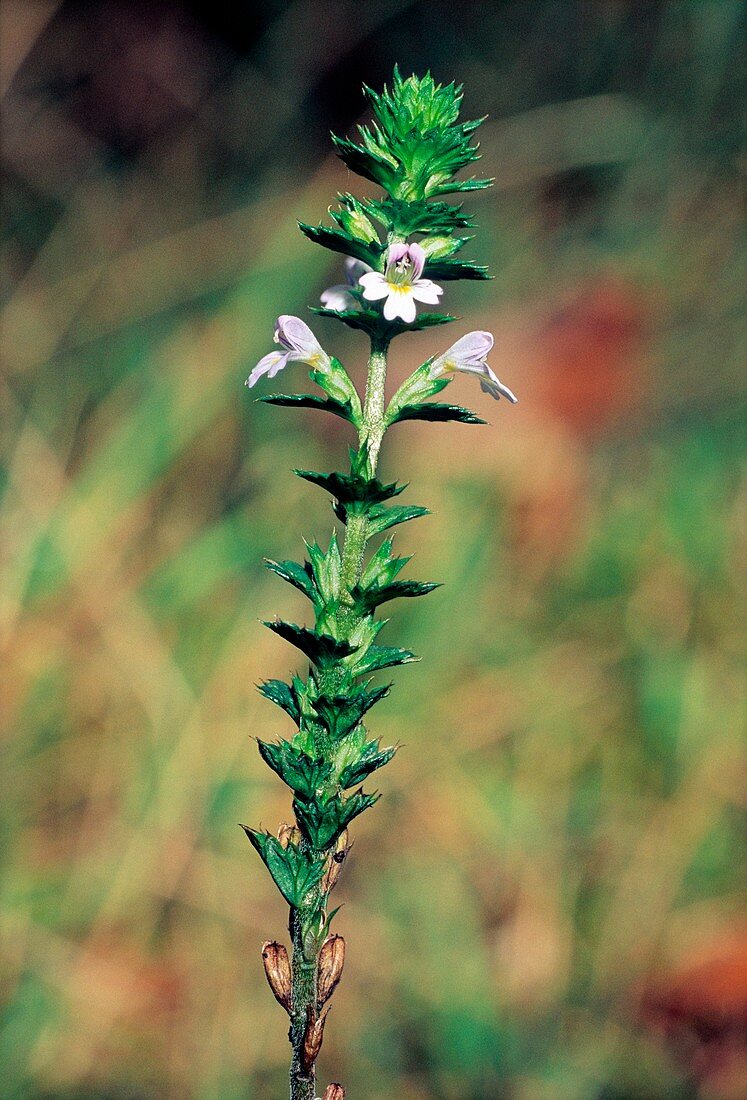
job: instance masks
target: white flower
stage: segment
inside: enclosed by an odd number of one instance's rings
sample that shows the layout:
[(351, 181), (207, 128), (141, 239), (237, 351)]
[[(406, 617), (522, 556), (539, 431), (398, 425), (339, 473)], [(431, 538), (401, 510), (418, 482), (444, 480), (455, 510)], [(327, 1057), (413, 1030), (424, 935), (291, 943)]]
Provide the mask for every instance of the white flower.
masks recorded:
[(262, 376), (266, 375), (271, 378), (291, 362), (301, 362), (316, 370), (327, 372), (331, 365), (329, 356), (321, 347), (308, 325), (300, 318), (290, 315), (281, 315), (276, 322), (274, 340), (285, 350), (270, 352), (261, 359), (251, 372), (245, 384), (251, 388)]
[(359, 308), (359, 302), (351, 293), (351, 288), (357, 285), (362, 275), (372, 271), (371, 267), (360, 260), (348, 256), (344, 262), (345, 283), (332, 286), (325, 290), (320, 297), (322, 305), (326, 308), (338, 311), (344, 311)]
[(468, 333), (453, 344), (449, 349), (434, 360), (430, 368), (430, 377), (435, 378), (441, 375), (458, 371), (479, 376), (481, 389), (497, 400), (504, 397), (512, 403), (517, 403), (518, 399), (508, 387), (501, 383), (487, 363), (487, 357), (493, 347), (494, 339), (491, 333), (479, 330)]
[(421, 278), (426, 258), (425, 250), (418, 243), (397, 242), (388, 247), (385, 274), (372, 271), (360, 277), (359, 282), (363, 289), (363, 297), (370, 302), (384, 299), (383, 315), (389, 321), (399, 318), (408, 324), (416, 318), (416, 301), (436, 306), (443, 289), (430, 280)]

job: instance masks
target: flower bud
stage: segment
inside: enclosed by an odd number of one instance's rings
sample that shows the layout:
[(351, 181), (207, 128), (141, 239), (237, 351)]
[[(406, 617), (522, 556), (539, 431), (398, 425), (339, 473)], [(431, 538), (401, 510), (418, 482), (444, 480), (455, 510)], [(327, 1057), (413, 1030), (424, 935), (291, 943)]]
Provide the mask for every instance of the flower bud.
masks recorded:
[(424, 239), (420, 242), (422, 247), (425, 252), (428, 259), (439, 259), (449, 256), (456, 251), (462, 242), (457, 238), (445, 236), (438, 236)]
[(283, 849), (287, 848), (289, 843), (299, 844), (301, 839), (301, 834), (297, 826), (282, 822), (278, 828), (277, 837), (280, 844)]
[(309, 1074), (316, 1060), (322, 1045), (324, 1028), (329, 1007), (316, 1018), (310, 1017), (306, 1028), (301, 1056), (302, 1070), (305, 1076)]
[(333, 1083), (328, 1085), (321, 1100), (345, 1100), (345, 1091), (340, 1084)]
[(349, 234), (357, 239), (366, 243), (379, 242), (379, 238), (373, 225), (361, 208), (356, 203), (354, 207), (341, 211), (340, 216), (342, 223)]
[(324, 1005), (331, 997), (341, 978), (345, 959), (345, 941), (341, 935), (332, 935), (327, 939), (322, 947), (319, 957), (318, 986), (318, 1002), (320, 1006)]
[(321, 883), (321, 889), (324, 894), (329, 894), (335, 886), (350, 847), (348, 840), (348, 832), (346, 828), (339, 836), (334, 852), (330, 858), (329, 864)]
[(274, 941), (268, 941), (263, 944), (262, 955), (266, 977), (269, 985), (276, 999), (289, 1014), (291, 1013), (291, 992), (292, 986), (291, 969), (288, 954), (284, 945)]

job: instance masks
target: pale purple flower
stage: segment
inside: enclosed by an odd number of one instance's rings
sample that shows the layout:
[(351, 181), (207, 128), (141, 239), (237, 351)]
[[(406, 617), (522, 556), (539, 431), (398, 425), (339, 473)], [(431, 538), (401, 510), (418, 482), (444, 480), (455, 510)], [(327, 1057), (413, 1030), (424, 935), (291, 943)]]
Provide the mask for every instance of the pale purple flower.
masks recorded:
[(363, 297), (370, 302), (384, 300), (383, 315), (389, 321), (399, 318), (407, 323), (414, 322), (416, 315), (416, 301), (437, 306), (440, 295), (444, 292), (442, 288), (430, 280), (421, 278), (427, 254), (418, 243), (395, 242), (387, 249), (385, 274), (372, 271), (360, 277), (359, 282), (363, 288)]
[(270, 352), (262, 358), (252, 370), (245, 384), (251, 388), (264, 375), (273, 378), (276, 374), (290, 363), (299, 362), (319, 371), (326, 372), (330, 369), (330, 358), (320, 345), (308, 325), (300, 318), (290, 315), (281, 315), (276, 322), (274, 340), (283, 350)]
[(338, 311), (344, 311), (359, 308), (359, 302), (351, 293), (351, 289), (357, 285), (362, 275), (372, 271), (371, 267), (360, 260), (350, 257), (346, 257), (344, 264), (345, 283), (331, 286), (323, 292), (320, 298), (322, 305), (326, 308)]
[(504, 397), (512, 403), (517, 403), (518, 399), (508, 387), (501, 383), (488, 364), (487, 357), (493, 347), (494, 339), (490, 332), (476, 330), (465, 335), (434, 360), (430, 368), (430, 377), (434, 378), (457, 371), (479, 376), (481, 389), (497, 400)]

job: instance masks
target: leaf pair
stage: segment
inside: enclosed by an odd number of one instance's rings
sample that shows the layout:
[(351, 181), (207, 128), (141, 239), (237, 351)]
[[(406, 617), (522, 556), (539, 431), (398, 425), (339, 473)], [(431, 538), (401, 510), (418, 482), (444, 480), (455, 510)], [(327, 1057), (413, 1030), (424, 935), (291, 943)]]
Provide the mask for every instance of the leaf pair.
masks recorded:
[(350, 822), (378, 800), (379, 793), (366, 794), (360, 789), (345, 799), (336, 794), (326, 802), (315, 800), (307, 802), (294, 799), (293, 808), (298, 824), (303, 833), (316, 850), (325, 850), (331, 846)]

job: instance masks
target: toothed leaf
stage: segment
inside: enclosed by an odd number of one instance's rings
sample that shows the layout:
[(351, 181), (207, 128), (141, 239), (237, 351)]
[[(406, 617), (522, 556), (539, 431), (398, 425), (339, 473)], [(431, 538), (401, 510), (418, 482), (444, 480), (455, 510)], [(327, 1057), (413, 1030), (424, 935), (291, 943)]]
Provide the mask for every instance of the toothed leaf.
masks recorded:
[(300, 797), (307, 800), (315, 796), (318, 789), (322, 787), (331, 774), (332, 764), (322, 758), (314, 759), (287, 741), (268, 743), (258, 740), (258, 746), (260, 754), (269, 767)]
[(304, 803), (296, 799), (293, 803), (293, 809), (299, 826), (310, 844), (317, 850), (325, 850), (335, 842), (341, 833), (353, 819), (375, 803), (379, 797), (378, 793), (366, 794), (359, 790), (345, 799), (336, 794), (324, 804), (315, 801)]
[(362, 241), (343, 229), (337, 229), (321, 225), (313, 226), (299, 221), (299, 228), (312, 241), (340, 254), (353, 257), (362, 261), (372, 267), (377, 266), (382, 250), (382, 245), (371, 242)]
[(430, 514), (429, 509), (421, 506), (409, 505), (387, 507), (378, 506), (367, 513), (367, 538), (372, 537), (396, 525)]
[(245, 825), (241, 825), (249, 840), (262, 859), (281, 893), (289, 904), (296, 908), (301, 907), (307, 894), (318, 884), (325, 872), (325, 862), (301, 851), (299, 847), (290, 842), (284, 849), (277, 839), (268, 833), (259, 832)]
[(353, 646), (343, 640), (338, 640), (327, 634), (321, 633), (281, 620), (263, 621), (264, 625), (304, 653), (312, 662), (320, 667), (325, 667), (355, 652), (357, 647)]
[(312, 703), (315, 710), (333, 740), (338, 741), (343, 738), (360, 723), (365, 714), (379, 701), (388, 695), (391, 688), (390, 684), (374, 690), (356, 689), (353, 694), (329, 696), (321, 696)]
[(349, 475), (335, 472), (329, 474), (297, 469), (293, 472), (301, 478), (324, 489), (338, 501), (346, 506), (354, 504), (377, 504), (399, 495), (408, 486), (395, 483), (385, 484), (376, 478), (366, 478), (356, 474)]
[(281, 680), (273, 679), (265, 681), (258, 686), (258, 690), (265, 698), (282, 708), (297, 724), (301, 716), (299, 701), (294, 687)]
[(380, 741), (371, 741), (365, 745), (358, 760), (345, 767), (341, 773), (339, 781), (344, 790), (364, 781), (369, 774), (388, 763), (393, 758), (397, 750), (395, 746), (380, 750)]
[(397, 647), (392, 647), (372, 645), (358, 662), (353, 666), (355, 675), (362, 675), (386, 668), (415, 662), (421, 659), (410, 651)]
[(405, 597), (416, 597), (428, 594), (435, 589), (441, 586), (439, 583), (410, 581), (396, 581), (386, 585), (365, 587), (357, 586), (350, 592), (360, 612), (369, 613), (382, 604), (393, 599)]
[(486, 266), (469, 261), (461, 261), (445, 259), (433, 259), (426, 262), (424, 274), (429, 278), (442, 281), (462, 279), (477, 280), (486, 280), (492, 278)]
[(299, 590), (314, 604), (319, 603), (319, 594), (315, 586), (311, 571), (311, 565), (306, 561), (305, 566), (290, 560), (278, 562), (267, 558), (266, 563), (267, 568)]
[(388, 422), (390, 425), (399, 422), (409, 420), (418, 420), (434, 422), (458, 422), (468, 424), (485, 424), (486, 422), (471, 411), (463, 407), (446, 403), (430, 402), (421, 402), (417, 403), (404, 405)]
[(309, 408), (329, 412), (358, 427), (351, 403), (345, 403), (328, 398), (324, 398), (311, 394), (271, 394), (258, 397), (259, 401), (278, 406), (296, 408)]

